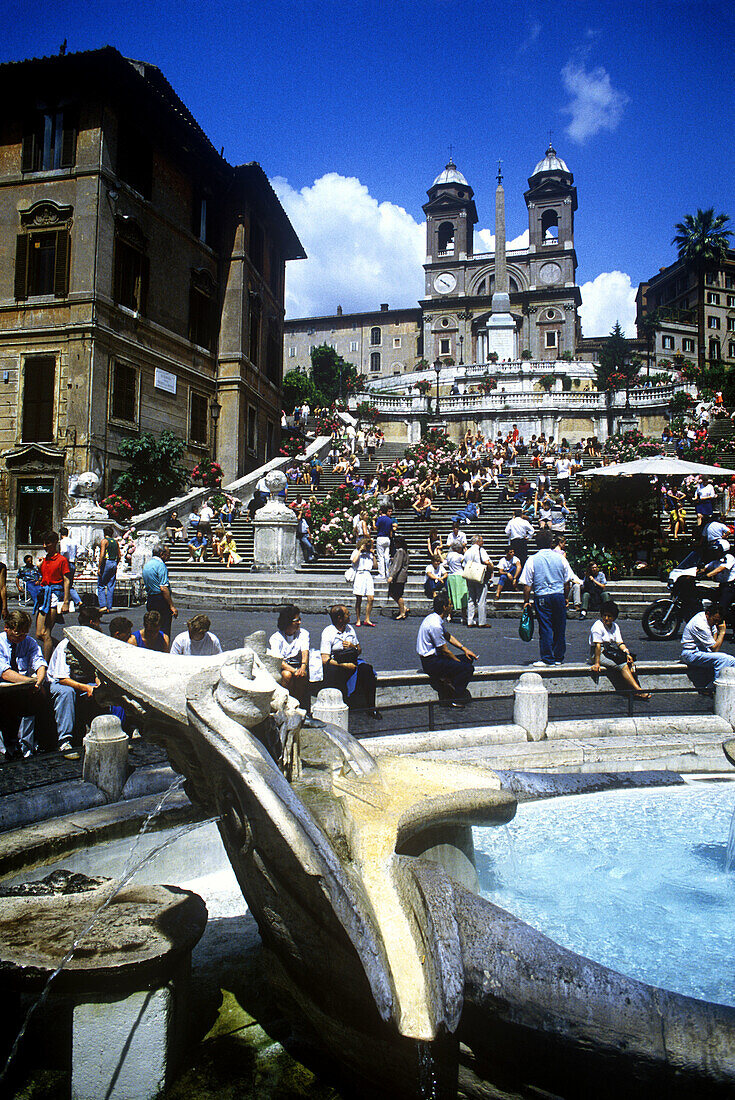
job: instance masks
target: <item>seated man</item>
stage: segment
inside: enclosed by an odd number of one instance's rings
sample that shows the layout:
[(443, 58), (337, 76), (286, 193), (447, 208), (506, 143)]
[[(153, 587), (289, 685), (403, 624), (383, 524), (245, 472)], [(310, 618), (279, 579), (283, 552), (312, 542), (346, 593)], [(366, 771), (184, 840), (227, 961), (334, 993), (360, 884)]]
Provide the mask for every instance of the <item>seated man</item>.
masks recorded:
[(496, 600), (500, 598), (501, 591), (506, 588), (513, 590), (517, 589), (517, 584), (522, 568), (520, 560), (513, 552), (513, 548), (509, 546), (506, 550), (504, 556), (499, 560), (497, 568), (498, 572), (497, 587), (495, 596)]
[(188, 543), (189, 553), (188, 561), (201, 561), (206, 560), (206, 554), (208, 543), (206, 538), (198, 531)]
[(187, 631), (181, 633), (175, 638), (171, 647), (171, 653), (177, 655), (209, 656), (222, 652), (222, 647), (218, 638), (210, 631), (211, 621), (206, 614), (197, 614), (187, 621)]
[(41, 574), (39, 569), (34, 564), (32, 554), (26, 554), (24, 557), (24, 565), (18, 569), (16, 579), (16, 586), (18, 590), (19, 597), (22, 599), (26, 598), (35, 606), (37, 596), (41, 580)]
[[(467, 686), (474, 673), (473, 660), (477, 659), (477, 655), (468, 649), (452, 636), (445, 621), (451, 614), (451, 601), (445, 593), (439, 593), (433, 599), (433, 612), (424, 619), (419, 628), (416, 646), (422, 667), (439, 693), (452, 707), (462, 707), (469, 694)], [(455, 656), (450, 649), (450, 645), (461, 651), (462, 657)]]
[[(94, 665), (68, 648), (68, 639), (64, 638), (56, 647), (49, 663), (48, 672), (49, 688), (55, 716), (58, 736), (58, 749), (70, 759), (79, 759), (80, 753), (74, 750), (73, 743), (75, 726), (88, 723), (94, 717), (104, 712), (106, 708), (98, 706), (94, 700), (94, 692), (98, 685)], [(84, 606), (79, 610), (78, 625), (100, 630), (100, 617), (98, 609)]]
[(35, 720), (48, 712), (48, 697), (43, 689), (47, 671), (47, 666), (39, 644), (29, 636), (31, 617), (26, 611), (14, 611), (5, 616), (5, 631), (0, 634), (0, 678), (5, 684), (22, 685), (12, 689), (0, 688), (0, 760), (21, 756), (30, 757), (36, 749), (35, 736)]
[(687, 665), (689, 678), (700, 693), (712, 695), (714, 691), (714, 682), (722, 668), (735, 666), (735, 659), (732, 655), (720, 652), (725, 636), (726, 627), (722, 608), (718, 605), (712, 604), (692, 617), (686, 625), (682, 634), (682, 644), (681, 661)]
[(361, 648), (356, 632), (349, 622), (349, 611), (344, 605), (333, 605), (329, 610), (331, 624), (322, 631), (320, 648), (324, 678), (324, 687), (336, 687), (341, 691), (344, 701), (349, 705), (362, 705), (368, 709), (369, 716), (376, 720), (382, 720), (382, 715), (375, 705), (376, 677), (372, 665), (360, 659)]

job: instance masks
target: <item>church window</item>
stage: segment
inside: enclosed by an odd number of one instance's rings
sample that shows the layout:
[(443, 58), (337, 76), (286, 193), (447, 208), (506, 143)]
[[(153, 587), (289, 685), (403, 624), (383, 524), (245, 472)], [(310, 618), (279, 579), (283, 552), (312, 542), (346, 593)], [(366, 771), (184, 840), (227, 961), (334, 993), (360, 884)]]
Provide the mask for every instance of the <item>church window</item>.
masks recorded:
[(548, 349), (553, 349), (558, 347), (558, 334), (557, 330), (546, 330), (545, 335), (545, 347)]
[(379, 372), (381, 369), (381, 356), (380, 352), (372, 352), (370, 356), (370, 368), (371, 372)]
[(439, 255), (446, 255), (454, 252), (455, 226), (450, 222), (442, 222), (439, 226), (437, 232), (437, 242)]
[(77, 133), (75, 114), (68, 108), (60, 110), (48, 109), (40, 112), (27, 122), (24, 130), (22, 144), (22, 172), (45, 171), (74, 166), (76, 158), (76, 141)]
[(380, 345), (382, 341), (381, 330), (379, 327), (372, 327), (370, 335), (370, 342), (372, 346)]
[(26, 359), (24, 365), (22, 442), (53, 442), (53, 412), (56, 362), (54, 357), (46, 356), (34, 356)]
[(114, 362), (112, 373), (112, 387), (110, 407), (110, 415), (111, 419), (124, 421), (133, 424), (137, 422), (137, 391), (138, 373), (134, 367), (128, 364), (120, 362)]
[(439, 355), (449, 355), (451, 352), (451, 343), (450, 338), (446, 337), (447, 338), (441, 338), (439, 342), (440, 345), (439, 350)]
[(541, 224), (542, 236), (544, 243), (558, 242), (558, 213), (554, 210), (545, 210), (542, 215)]
[(190, 390), (189, 431), (189, 441), (195, 445), (205, 446), (208, 441), (208, 420), (209, 402), (207, 396)]

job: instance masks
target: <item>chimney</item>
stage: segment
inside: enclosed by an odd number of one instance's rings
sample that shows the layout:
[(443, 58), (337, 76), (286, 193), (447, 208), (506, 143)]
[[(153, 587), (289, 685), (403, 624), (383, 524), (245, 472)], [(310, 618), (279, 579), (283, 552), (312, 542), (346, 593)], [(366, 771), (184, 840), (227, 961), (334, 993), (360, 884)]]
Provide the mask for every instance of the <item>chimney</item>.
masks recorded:
[(342, 316), (343, 310), (341, 305), (337, 305), (337, 316)]
[(389, 307), (388, 303), (381, 303), (380, 307), (380, 311), (384, 312), (388, 311)]

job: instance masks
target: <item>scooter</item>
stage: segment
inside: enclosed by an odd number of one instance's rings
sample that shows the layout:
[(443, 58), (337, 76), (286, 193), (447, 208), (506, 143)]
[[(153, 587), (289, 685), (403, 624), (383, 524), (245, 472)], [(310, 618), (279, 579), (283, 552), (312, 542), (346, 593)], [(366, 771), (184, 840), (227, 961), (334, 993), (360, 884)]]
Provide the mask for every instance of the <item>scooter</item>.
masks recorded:
[(675, 637), (683, 622), (688, 622), (690, 618), (702, 609), (702, 600), (713, 600), (717, 591), (717, 585), (707, 582), (697, 584), (697, 571), (702, 562), (699, 552), (695, 550), (685, 557), (682, 562), (671, 571), (668, 578), (669, 595), (656, 600), (645, 609), (642, 618), (642, 627), (650, 639), (661, 640)]

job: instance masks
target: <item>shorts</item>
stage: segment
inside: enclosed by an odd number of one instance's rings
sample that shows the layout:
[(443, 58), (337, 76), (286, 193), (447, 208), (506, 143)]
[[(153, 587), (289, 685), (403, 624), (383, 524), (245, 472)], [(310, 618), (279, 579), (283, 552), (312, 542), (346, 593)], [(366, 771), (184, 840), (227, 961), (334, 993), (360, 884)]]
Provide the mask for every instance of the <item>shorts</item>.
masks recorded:
[(356, 596), (374, 596), (374, 584), (372, 574), (366, 570), (361, 570), (356, 573), (355, 579), (353, 585), (353, 594)]

